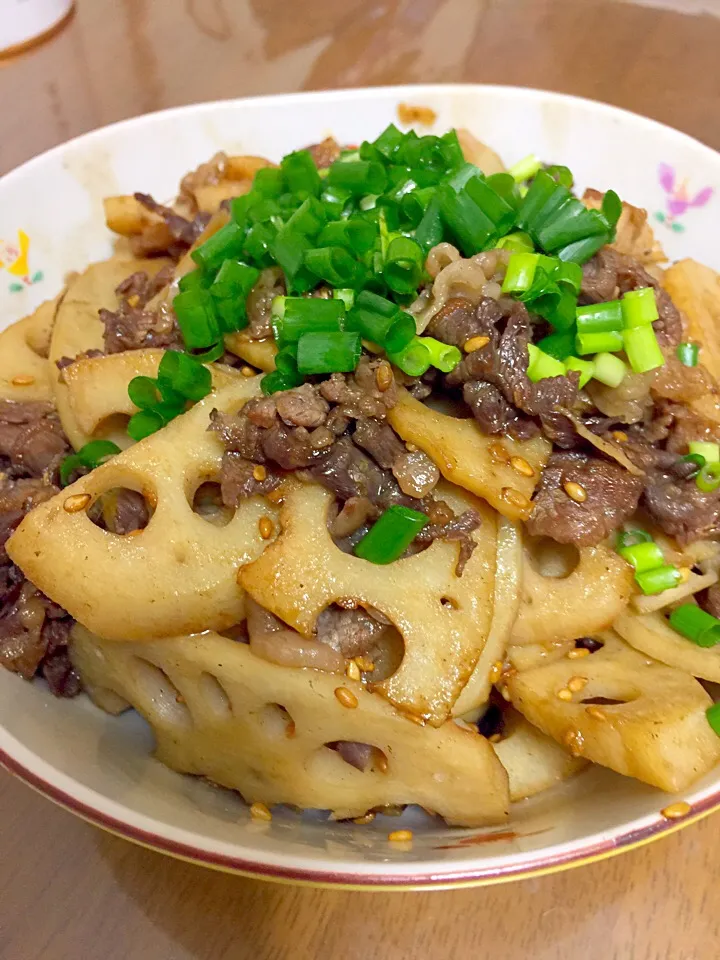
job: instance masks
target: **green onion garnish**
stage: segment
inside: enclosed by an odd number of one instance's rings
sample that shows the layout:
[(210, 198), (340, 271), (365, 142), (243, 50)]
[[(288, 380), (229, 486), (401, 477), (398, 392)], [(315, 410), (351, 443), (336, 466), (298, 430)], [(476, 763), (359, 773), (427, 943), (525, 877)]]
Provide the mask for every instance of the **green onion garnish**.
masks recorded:
[(431, 367), (431, 355), (424, 342), (425, 338), (415, 337), (399, 351), (395, 352), (388, 351), (388, 357), (391, 362), (409, 376), (416, 377), (421, 376)]
[(361, 269), (357, 261), (342, 247), (322, 247), (307, 250), (304, 255), (304, 263), (308, 270), (317, 277), (335, 286), (347, 287), (357, 280)]
[(693, 604), (684, 604), (671, 612), (669, 620), (672, 627), (685, 637), (701, 647), (712, 647), (720, 642), (720, 620)]
[(418, 338), (429, 353), (431, 365), (443, 372), (448, 373), (454, 369), (463, 357), (460, 351), (457, 347), (445, 343), (429, 336)]
[(238, 259), (242, 252), (246, 232), (236, 223), (231, 221), (224, 226), (200, 246), (191, 252), (191, 256), (195, 263), (206, 271), (217, 271), (226, 259)]
[(644, 373), (664, 365), (665, 361), (652, 324), (647, 324), (625, 329), (623, 333), (623, 343), (631, 367), (635, 373)]
[(623, 315), (621, 301), (617, 300), (604, 303), (578, 307), (576, 311), (577, 329), (580, 334), (590, 334), (621, 331), (623, 327)]
[(229, 333), (243, 328), (247, 323), (246, 299), (261, 274), (258, 269), (240, 261), (228, 259), (222, 265), (209, 289), (215, 303), (215, 309), (224, 333)]
[(416, 241), (406, 237), (396, 237), (389, 242), (386, 254), (383, 276), (388, 286), (393, 292), (403, 295), (415, 294), (423, 276), (424, 252)]
[(655, 541), (651, 540), (620, 548), (619, 547), (618, 552), (629, 564), (633, 566), (637, 574), (640, 574), (665, 565), (665, 560), (662, 551)]
[(680, 343), (676, 349), (676, 354), (681, 363), (686, 366), (691, 367), (697, 366), (699, 359), (699, 344), (692, 342)]
[(625, 328), (634, 328), (653, 323), (659, 316), (656, 302), (655, 291), (651, 286), (626, 292), (621, 302), (623, 319)]
[(290, 193), (302, 196), (303, 200), (306, 196), (318, 196), (320, 192), (322, 181), (311, 155), (308, 151), (300, 150), (285, 156), (281, 162), (280, 168)]
[(564, 361), (571, 356), (575, 348), (575, 331), (571, 329), (567, 331), (559, 331), (549, 335), (540, 340), (537, 344), (538, 348), (556, 359)]
[(389, 352), (398, 352), (412, 340), (416, 333), (415, 321), (410, 315), (400, 310), (398, 306), (385, 298), (366, 290), (356, 295), (354, 307), (347, 313), (346, 328), (359, 332), (363, 338), (383, 347)]
[(119, 447), (113, 442), (106, 440), (94, 440), (86, 444), (76, 452), (64, 458), (60, 464), (59, 473), (61, 486), (67, 486), (73, 473), (82, 468), (93, 470), (109, 458), (121, 452)]
[(652, 537), (648, 532), (638, 528), (631, 528), (618, 532), (616, 540), (616, 548), (618, 552), (631, 546), (638, 544), (652, 542)]
[(715, 733), (720, 737), (720, 703), (714, 704), (706, 710), (706, 716), (709, 724)]
[(161, 396), (158, 387), (157, 380), (146, 376), (137, 376), (131, 380), (128, 386), (128, 395), (133, 404), (140, 409), (154, 409), (161, 401)]
[(318, 246), (341, 246), (356, 255), (362, 255), (372, 249), (378, 234), (377, 226), (368, 220), (356, 216), (345, 220), (335, 220), (327, 224), (320, 233), (317, 239)]
[(521, 183), (534, 177), (542, 167), (542, 162), (539, 157), (533, 154), (529, 154), (509, 168), (508, 173), (513, 177), (516, 182)]
[[(593, 378), (606, 385), (612, 388), (618, 387), (622, 382), (627, 374), (628, 370), (626, 364), (619, 358), (610, 353), (604, 352), (596, 355), (594, 359), (594, 367)], [(590, 335), (593, 336), (606, 336), (604, 335)]]
[(565, 360), (565, 365), (568, 371), (577, 371), (580, 375), (578, 383), (580, 389), (583, 389), (587, 384), (595, 375), (596, 365), (594, 361), (590, 360), (585, 360), (572, 356), (568, 356)]
[(585, 355), (599, 353), (614, 353), (623, 349), (623, 336), (621, 332), (617, 331), (607, 331), (603, 333), (594, 333), (578, 334), (576, 338), (576, 346), (577, 352), (581, 355)]
[(333, 299), (340, 300), (344, 305), (345, 310), (348, 311), (354, 306), (355, 298), (355, 291), (350, 288), (337, 288), (333, 290), (332, 295)]
[(352, 332), (322, 332), (320, 333), (305, 333), (300, 336), (297, 345), (297, 368), (300, 374), (305, 375), (322, 374), (338, 372), (349, 372), (355, 369), (359, 361), (362, 348), (360, 334)]
[(173, 308), (186, 346), (191, 349), (203, 349), (215, 344), (219, 340), (221, 333), (217, 315), (215, 309), (215, 302), (209, 291), (201, 288), (178, 293), (173, 300)]
[(500, 238), (495, 246), (499, 249), (508, 249), (513, 252), (524, 253), (522, 252), (530, 253), (534, 251), (533, 241), (527, 233), (521, 231), (517, 231)]
[(276, 297), (272, 304), (272, 321), (275, 340), (280, 348), (290, 343), (296, 343), (304, 333), (337, 332), (342, 331), (342, 320), (344, 313), (344, 302), (339, 299), (326, 299), (310, 297)]
[(670, 565), (664, 565), (635, 575), (636, 582), (645, 595), (654, 595), (675, 587), (679, 585), (681, 581), (681, 574), (677, 567)]
[(545, 353), (536, 346), (532, 344), (528, 346), (529, 358), (529, 363), (527, 371), (527, 375), (532, 382), (537, 382), (543, 379), (566, 375), (566, 367), (564, 363)]
[(705, 464), (705, 458), (698, 454), (687, 454), (680, 458), (681, 462), (693, 463), (696, 468), (692, 473), (688, 474), (688, 479), (696, 477), (700, 470)]
[(703, 492), (710, 493), (716, 491), (720, 486), (720, 463), (714, 462), (703, 465), (695, 479), (697, 487)]
[(209, 369), (201, 364), (198, 358), (176, 351), (165, 351), (158, 368), (157, 384), (164, 399), (172, 401), (175, 394), (192, 402), (196, 402), (202, 399), (210, 392), (212, 385), (212, 377)]
[(539, 255), (534, 253), (513, 253), (510, 257), (501, 289), (502, 293), (513, 292), (524, 292), (531, 287), (540, 259)]
[(141, 410), (130, 418), (127, 428), (127, 432), (132, 439), (137, 442), (156, 432), (165, 425), (165, 420), (160, 414), (152, 411)]
[(427, 514), (399, 505), (393, 505), (386, 510), (356, 545), (353, 553), (360, 558), (376, 564), (387, 564), (399, 559), (417, 535), (429, 521)]
[(359, 197), (371, 194), (381, 194), (385, 189), (387, 182), (387, 176), (383, 165), (378, 162), (358, 160), (346, 162), (337, 161), (330, 166), (327, 182), (333, 187), (348, 191), (352, 196)]
[(703, 458), (705, 462), (711, 463), (720, 461), (720, 444), (711, 442), (695, 441), (688, 444), (689, 454), (699, 456)]

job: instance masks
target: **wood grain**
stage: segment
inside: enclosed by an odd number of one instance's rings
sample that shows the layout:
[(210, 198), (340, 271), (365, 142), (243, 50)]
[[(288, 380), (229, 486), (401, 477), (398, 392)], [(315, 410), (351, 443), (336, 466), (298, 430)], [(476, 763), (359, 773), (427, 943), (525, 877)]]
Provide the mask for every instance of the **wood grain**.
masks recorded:
[[(72, 24), (46, 44), (0, 66), (0, 171), (5, 171), (42, 150), (93, 127), (147, 111), (192, 101), (300, 89), (418, 81), (480, 81), (530, 85), (599, 98), (668, 122), (720, 149), (719, 19), (600, 0), (339, 0), (123, 0), (80, 0)], [(715, 960), (720, 938), (718, 820), (713, 818), (642, 850), (570, 873), (493, 888), (424, 894), (375, 895), (285, 887), (225, 876), (165, 858), (103, 834), (58, 809), (6, 775), (0, 773), (0, 959), (5, 960), (231, 960), (419, 960), (425, 958), (524, 960)]]

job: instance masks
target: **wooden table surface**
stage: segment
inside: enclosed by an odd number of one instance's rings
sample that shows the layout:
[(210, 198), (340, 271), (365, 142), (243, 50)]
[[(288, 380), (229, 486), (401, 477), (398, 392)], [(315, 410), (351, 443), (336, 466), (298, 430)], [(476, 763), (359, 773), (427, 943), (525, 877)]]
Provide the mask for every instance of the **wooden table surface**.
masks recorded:
[[(642, 4), (602, 0), (253, 0), (79, 0), (75, 20), (46, 44), (0, 65), (0, 173), (66, 138), (118, 119), (186, 102), (289, 90), (420, 81), (479, 81), (538, 86), (593, 97), (641, 112), (678, 127), (720, 149), (720, 18), (671, 12), (672, 0), (643, 0)], [(720, 818), (711, 819), (634, 853), (569, 873), (487, 889), (429, 893), (362, 894), (288, 887), (229, 877), (165, 858), (104, 834), (55, 807), (0, 772), (0, 959), (5, 960), (229, 960), (317, 960), (423, 960), (427, 958), (531, 960), (712, 960), (720, 953), (720, 846), (716, 841)], [(710, 8), (718, 0), (674, 0), (677, 7)]]

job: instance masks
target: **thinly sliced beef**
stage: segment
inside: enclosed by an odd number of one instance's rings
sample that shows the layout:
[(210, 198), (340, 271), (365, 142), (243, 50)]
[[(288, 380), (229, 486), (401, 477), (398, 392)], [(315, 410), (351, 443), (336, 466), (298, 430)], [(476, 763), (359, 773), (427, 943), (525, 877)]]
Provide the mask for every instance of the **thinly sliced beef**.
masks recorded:
[(120, 283), (116, 289), (117, 296), (123, 300), (130, 301), (130, 306), (142, 308), (166, 286), (173, 278), (174, 268), (168, 264), (151, 277), (146, 271), (138, 271), (132, 274)]
[(465, 567), (477, 545), (470, 535), (481, 525), (481, 518), (477, 511), (470, 509), (444, 523), (431, 523), (424, 527), (416, 537), (416, 542), (420, 544), (428, 544), (437, 539), (460, 542), (461, 547), (455, 573), (458, 577), (462, 576)]
[(503, 312), (497, 301), (491, 298), (484, 298), (477, 309), (471, 301), (459, 297), (450, 299), (430, 320), (427, 332), (435, 338), (463, 349), (466, 342), (478, 336), (489, 336), (494, 332), (495, 326), (502, 318)]
[(251, 461), (244, 458), (240, 453), (233, 451), (226, 451), (223, 456), (220, 474), (221, 497), (224, 506), (237, 507), (243, 499), (256, 495), (265, 495), (276, 489), (282, 479), (276, 474), (268, 472), (262, 480), (257, 480), (255, 475), (256, 465)]
[(311, 145), (306, 148), (310, 153), (318, 169), (325, 169), (331, 166), (340, 156), (341, 152), (341, 148), (337, 141), (332, 137), (328, 137), (316, 144)]
[[(558, 452), (552, 454), (543, 474), (534, 502), (534, 510), (527, 524), (530, 535), (549, 537), (561, 543), (572, 543), (579, 547), (594, 546), (635, 513), (642, 491), (642, 481), (629, 473), (616, 463), (578, 453)], [(576, 502), (567, 494), (564, 484), (577, 483), (587, 495), (583, 502)]]
[(105, 353), (109, 354), (146, 348), (158, 348), (183, 350), (184, 344), (174, 313), (166, 309), (151, 311), (129, 305), (128, 301), (123, 301), (116, 311), (100, 309), (99, 316), (105, 327), (104, 338)]
[(695, 596), (700, 606), (707, 612), (713, 616), (720, 619), (720, 584), (716, 584)]
[(192, 220), (188, 220), (171, 209), (157, 202), (149, 195), (141, 193), (134, 193), (135, 199), (150, 211), (159, 215), (165, 223), (172, 237), (185, 248), (189, 248), (198, 238), (209, 222), (210, 215), (206, 213), (198, 213)]
[(70, 451), (58, 418), (52, 405), (41, 401), (23, 402), (0, 400), (0, 457), (7, 460), (14, 476), (40, 476), (55, 469), (61, 458)]
[(376, 619), (361, 608), (347, 610), (332, 606), (323, 611), (318, 618), (316, 626), (317, 639), (339, 652), (347, 659), (369, 653), (386, 630), (388, 625)]

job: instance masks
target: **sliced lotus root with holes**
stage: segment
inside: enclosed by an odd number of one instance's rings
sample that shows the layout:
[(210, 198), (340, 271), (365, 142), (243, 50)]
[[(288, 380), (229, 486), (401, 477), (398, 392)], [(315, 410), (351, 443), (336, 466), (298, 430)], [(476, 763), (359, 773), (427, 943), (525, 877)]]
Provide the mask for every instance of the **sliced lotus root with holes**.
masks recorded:
[(494, 609), (492, 622), (487, 641), (473, 673), (454, 704), (452, 711), (453, 716), (475, 720), (480, 709), (487, 703), (492, 685), (490, 678), (493, 664), (504, 659), (513, 625), (516, 618), (520, 602), (522, 570), (522, 542), (520, 524), (499, 516), (496, 559)]
[(62, 298), (62, 294), (53, 300), (44, 302), (29, 316), (14, 323), (0, 333), (0, 398), (17, 401), (53, 401), (52, 370), (47, 358), (52, 330), (58, 306)]
[[(129, 383), (136, 376), (156, 377), (159, 364), (165, 351), (158, 349), (128, 351), (109, 355), (78, 360), (63, 371), (69, 409), (84, 444), (99, 435), (108, 436), (107, 425), (111, 418), (122, 418), (121, 423), (137, 411), (128, 394)], [(212, 375), (213, 388), (217, 390), (236, 382), (241, 375), (232, 368), (212, 363), (209, 367)], [(118, 435), (111, 438), (124, 449), (133, 442), (124, 429), (118, 429)]]
[(438, 496), (448, 502), (457, 513), (473, 507), (482, 517), (481, 527), (472, 535), (477, 545), (460, 578), (455, 573), (460, 544), (437, 540), (424, 551), (382, 567), (345, 553), (336, 547), (327, 529), (327, 516), (334, 497), (320, 486), (302, 484), (290, 491), (279, 514), (283, 533), (256, 561), (241, 569), (239, 580), (250, 596), (305, 636), (312, 635), (319, 612), (338, 600), (351, 598), (361, 605), (379, 610), (393, 623), (403, 637), (405, 651), (401, 665), (392, 676), (376, 685), (376, 689), (401, 709), (439, 726), (445, 719), (481, 654), (488, 634), (493, 608), (496, 529), (495, 514), (479, 501), (458, 488), (442, 483), (437, 489)]
[[(512, 644), (557, 643), (564, 640), (572, 640), (608, 628), (626, 607), (633, 589), (633, 570), (613, 549), (603, 545), (579, 550), (579, 564), (566, 576), (544, 576), (536, 567), (530, 546), (526, 544), (523, 572), (522, 597), (518, 616), (512, 631)], [(557, 555), (561, 549), (558, 545), (553, 545)]]
[(660, 611), (648, 614), (630, 612), (625, 613), (616, 620), (613, 626), (619, 635), (636, 650), (668, 665), (690, 673), (696, 677), (720, 684), (720, 647), (701, 647), (691, 642), (673, 629)]
[(567, 750), (527, 721), (523, 716), (510, 708), (503, 713), (504, 726), (501, 739), (492, 746), (508, 774), (510, 799), (514, 802), (533, 796), (568, 778), (586, 766), (588, 761), (580, 757), (573, 757)]
[(58, 309), (50, 345), (49, 357), (51, 368), (55, 370), (52, 376), (57, 408), (65, 432), (73, 446), (78, 449), (89, 439), (76, 422), (69, 404), (66, 385), (55, 368), (56, 362), (64, 357), (73, 358), (90, 350), (104, 350), (104, 326), (97, 312), (102, 308), (113, 310), (119, 305), (115, 287), (134, 272), (143, 271), (153, 276), (170, 261), (159, 258), (150, 260), (123, 259), (114, 257), (109, 260), (93, 264), (71, 282)]
[(503, 515), (511, 519), (527, 520), (532, 510), (531, 498), (551, 450), (551, 444), (541, 436), (528, 441), (518, 442), (509, 437), (495, 438), (483, 434), (474, 420), (456, 418), (436, 411), (412, 397), (406, 390), (400, 390), (396, 407), (388, 412), (388, 420), (402, 439), (419, 447), (433, 460), (444, 477), (451, 482), (486, 500)]
[[(237, 567), (257, 557), (266, 543), (257, 529), (261, 516), (275, 517), (275, 508), (265, 499), (252, 498), (243, 502), (227, 525), (220, 528), (192, 511), (191, 502), (200, 484), (218, 477), (223, 451), (220, 441), (207, 430), (212, 409), (235, 412), (251, 397), (259, 395), (259, 378), (239, 378), (233, 385), (211, 395), (163, 429), (116, 456), (30, 513), (7, 543), (8, 552), (30, 580), (88, 628), (113, 640), (140, 640), (208, 629), (223, 629), (240, 621), (244, 614), (243, 596), (236, 583)], [(117, 536), (91, 523), (86, 509), (107, 491), (125, 487), (140, 491), (155, 509), (148, 526), (137, 535)]]
[[(152, 725), (156, 738), (158, 759), (177, 771), (203, 776), (240, 792), (247, 802), (286, 803), (305, 808), (331, 809), (336, 818), (358, 816), (378, 805), (416, 803), (445, 817), (449, 822), (471, 826), (502, 822), (508, 814), (508, 777), (487, 740), (450, 722), (437, 729), (418, 726), (358, 682), (317, 671), (274, 665), (252, 654), (248, 646), (211, 633), (143, 644), (117, 644), (98, 639), (76, 626), (71, 647), (71, 657), (91, 695), (106, 703), (108, 689), (115, 695), (115, 703), (130, 702)], [(327, 745), (340, 741), (369, 744), (381, 751), (373, 768), (360, 772)], [(352, 696), (344, 698), (356, 706), (344, 706), (334, 692), (342, 686)]]
[(720, 740), (708, 724), (705, 713), (713, 701), (698, 681), (688, 674), (647, 658), (626, 645), (615, 633), (607, 632), (597, 638), (605, 644), (600, 650), (579, 659), (564, 658), (553, 663), (509, 676), (506, 681), (512, 704), (533, 724), (578, 755), (670, 792), (684, 789), (713, 767), (720, 758)]
[(275, 357), (277, 353), (277, 347), (273, 338), (268, 338), (257, 340), (251, 338), (247, 332), (243, 331), (236, 333), (230, 334), (225, 337), (225, 343), (226, 349), (242, 359), (247, 363), (263, 371), (270, 372), (275, 371)]

